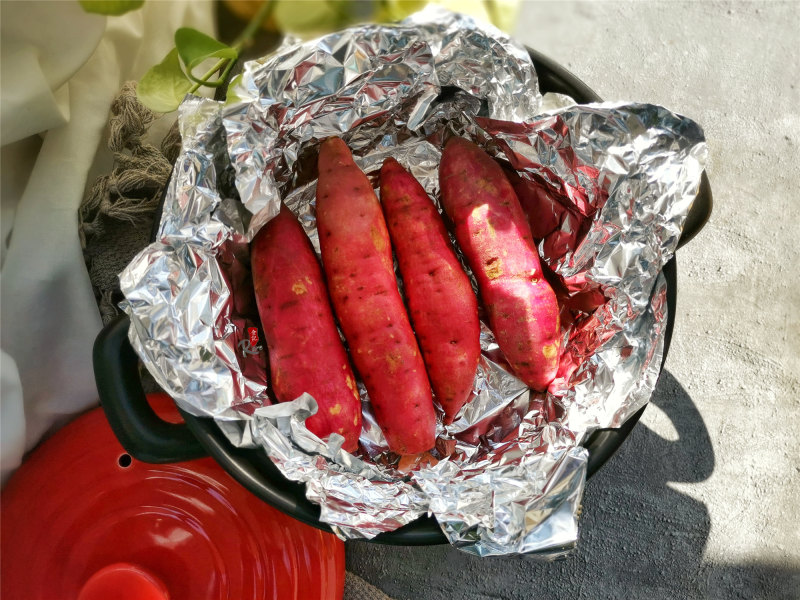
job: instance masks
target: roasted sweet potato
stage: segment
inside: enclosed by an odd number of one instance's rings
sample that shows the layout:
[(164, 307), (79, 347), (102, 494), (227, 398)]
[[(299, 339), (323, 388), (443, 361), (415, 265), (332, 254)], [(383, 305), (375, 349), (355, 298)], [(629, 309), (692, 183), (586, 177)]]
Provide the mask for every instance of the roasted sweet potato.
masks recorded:
[(357, 448), (361, 427), (361, 405), (352, 368), (336, 327), (322, 271), (310, 242), (296, 218), (286, 207), (282, 207), (279, 215), (267, 223), (257, 234), (251, 245), (251, 263), (256, 299), (268, 350), (272, 386), (278, 401), (291, 401), (307, 391), (318, 402), (318, 412), (306, 421), (308, 429), (323, 439), (335, 431), (345, 437), (344, 450), (353, 451)]
[(318, 165), (319, 177), (317, 185), (317, 224), (324, 269), (332, 301), (356, 367), (368, 391), (377, 421), (392, 451), (399, 454), (416, 454), (433, 448), (435, 433), (435, 415), (427, 373), (398, 288), (393, 268), (391, 245), (379, 202), (367, 178), (355, 163), (345, 143), (340, 138), (329, 138), (321, 144)]
[(555, 376), (558, 366), (559, 344), (559, 309), (555, 294), (543, 276), (539, 258), (526, 217), (513, 188), (498, 164), (478, 146), (461, 138), (452, 138), (445, 147), (440, 165), (440, 182), (443, 206), (454, 223), (456, 237), (477, 279), (483, 302), (488, 312), (490, 323), (500, 348), (517, 376), (533, 389), (544, 390)]
[(469, 280), (453, 250), (442, 219), (431, 200), (419, 182), (394, 159), (390, 158), (383, 163), (380, 176), (381, 202), (401, 274), (412, 323), (421, 348), (433, 391), (444, 410), (446, 423), (450, 423), (470, 396), (480, 355), (480, 330), (477, 301)]

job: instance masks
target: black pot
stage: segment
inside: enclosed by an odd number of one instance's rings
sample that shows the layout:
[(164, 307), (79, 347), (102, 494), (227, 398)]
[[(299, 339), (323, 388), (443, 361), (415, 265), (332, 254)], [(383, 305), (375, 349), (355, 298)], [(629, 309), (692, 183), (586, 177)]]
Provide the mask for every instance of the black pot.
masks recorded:
[[(95, 376), (101, 402), (111, 426), (122, 445), (135, 459), (152, 463), (176, 462), (211, 455), (241, 484), (269, 504), (305, 523), (330, 532), (330, 527), (319, 521), (320, 508), (305, 498), (304, 485), (286, 480), (262, 450), (248, 450), (234, 447), (221, 432), (212, 419), (196, 417), (182, 411), (186, 425), (177, 425), (162, 421), (148, 405), (139, 377), (138, 358), (127, 339), (129, 320), (125, 315), (104, 327), (96, 340), (93, 355)], [(567, 94), (580, 103), (600, 102), (599, 96), (571, 73), (550, 59), (529, 49), (538, 75), (541, 91)], [(584, 444), (589, 453), (588, 476), (592, 476), (617, 450), (636, 424), (644, 410), (644, 406), (619, 428), (596, 431)], [(447, 542), (434, 517), (422, 517), (398, 530), (378, 535), (373, 542), (398, 545), (421, 545), (442, 544)], [(710, 216), (712, 208), (712, 195), (707, 176), (703, 174), (698, 195), (691, 208), (678, 247), (683, 246), (701, 230)], [(676, 311), (677, 279), (677, 264), (674, 256), (663, 269), (667, 282), (668, 319), (665, 336), (664, 361), (669, 350)]]

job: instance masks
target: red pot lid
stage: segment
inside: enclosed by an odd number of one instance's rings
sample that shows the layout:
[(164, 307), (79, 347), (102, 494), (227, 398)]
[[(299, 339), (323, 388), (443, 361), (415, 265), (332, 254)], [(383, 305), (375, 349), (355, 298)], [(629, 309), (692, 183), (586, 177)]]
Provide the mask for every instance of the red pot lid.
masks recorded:
[[(36, 449), (9, 481), (1, 495), (0, 589), (4, 598), (32, 600), (196, 600), (341, 599), (344, 585), (344, 546), (335, 536), (305, 525), (267, 505), (236, 482), (211, 458), (166, 465), (154, 465), (131, 460), (114, 436), (101, 409), (94, 409), (66, 426)], [(179, 416), (168, 396), (149, 398), (163, 419), (178, 421)]]

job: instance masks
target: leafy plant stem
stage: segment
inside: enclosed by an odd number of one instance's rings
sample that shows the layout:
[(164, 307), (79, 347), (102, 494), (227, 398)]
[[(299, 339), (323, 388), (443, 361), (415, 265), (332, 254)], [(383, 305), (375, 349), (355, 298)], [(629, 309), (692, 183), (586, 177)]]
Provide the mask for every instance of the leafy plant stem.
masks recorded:
[(272, 14), (275, 4), (275, 0), (265, 0), (262, 4), (258, 11), (249, 22), (245, 28), (233, 42), (232, 47), (238, 51), (250, 42), (265, 20), (267, 20)]
[(214, 74), (225, 66), (227, 62), (233, 63), (232, 59), (222, 58), (217, 61), (211, 68), (208, 72), (203, 75), (198, 82), (194, 83), (194, 85), (189, 89), (189, 93), (193, 93), (199, 89), (202, 85), (208, 85), (208, 81)]
[[(269, 18), (274, 8), (275, 0), (265, 0), (257, 12), (231, 46), (239, 53), (243, 47), (250, 42), (265, 20)], [(189, 89), (189, 93), (193, 93), (199, 89), (202, 85), (210, 85), (209, 80), (215, 73), (224, 68), (225, 68), (222, 78), (227, 74), (235, 61), (227, 58), (221, 58)]]

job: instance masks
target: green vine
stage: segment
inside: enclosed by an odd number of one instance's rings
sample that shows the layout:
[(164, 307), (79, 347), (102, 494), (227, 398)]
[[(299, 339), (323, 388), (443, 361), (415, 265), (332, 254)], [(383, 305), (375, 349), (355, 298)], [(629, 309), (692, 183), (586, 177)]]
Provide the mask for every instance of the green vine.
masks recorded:
[[(428, 3), (440, 4), (452, 10), (468, 13), (480, 19), (490, 20), (503, 29), (511, 29), (520, 0), (264, 0), (231, 45), (227, 45), (193, 28), (180, 28), (174, 33), (175, 44), (159, 64), (155, 65), (142, 77), (137, 88), (137, 95), (141, 102), (156, 112), (166, 113), (175, 111), (186, 95), (195, 93), (204, 88), (216, 88), (224, 83), (242, 51), (248, 47), (266, 22), (279, 32), (298, 34), (304, 37), (312, 37), (360, 22), (393, 22), (421, 9)], [(110, 16), (118, 16), (142, 7), (144, 0), (78, 0), (85, 11)]]
[[(202, 87), (215, 88), (223, 84), (240, 54), (251, 42), (263, 23), (270, 18), (276, 2), (270, 1), (262, 4), (241, 33), (230, 46), (192, 28), (179, 28), (174, 35), (175, 46), (159, 64), (154, 66), (142, 77), (137, 88), (137, 94), (141, 102), (156, 112), (166, 113), (176, 110), (187, 93), (195, 93)], [(196, 71), (211, 60), (215, 62), (201, 75), (195, 75)]]

